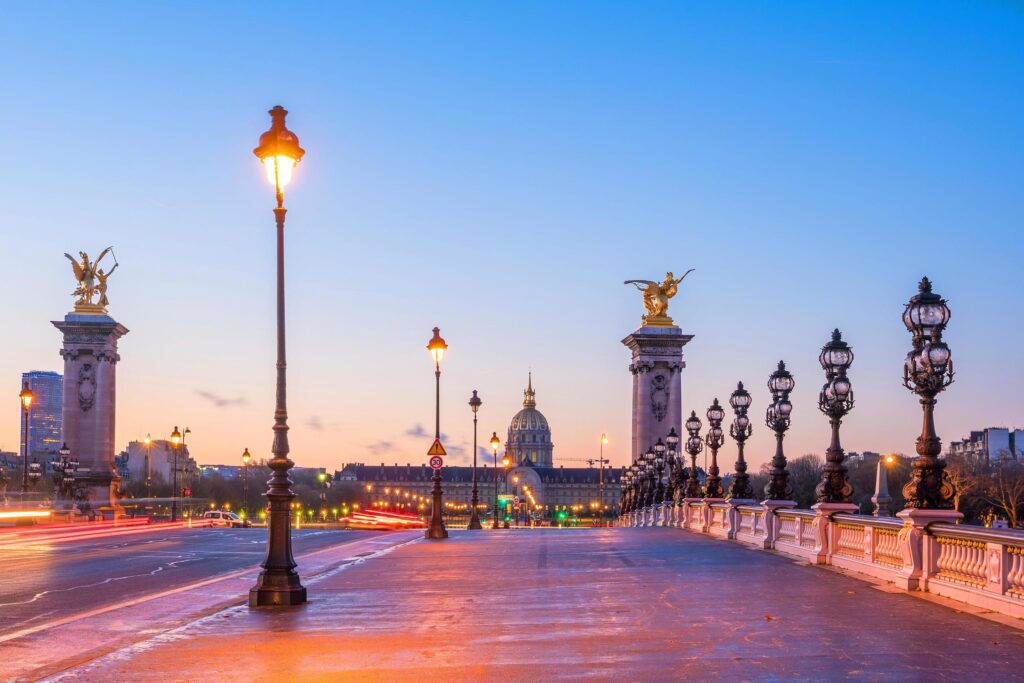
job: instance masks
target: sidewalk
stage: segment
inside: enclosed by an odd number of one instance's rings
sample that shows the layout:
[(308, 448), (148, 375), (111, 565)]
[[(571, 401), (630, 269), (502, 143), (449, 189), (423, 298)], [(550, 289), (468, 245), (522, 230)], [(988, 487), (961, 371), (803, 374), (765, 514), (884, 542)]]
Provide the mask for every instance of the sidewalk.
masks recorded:
[(69, 670), (49, 680), (68, 681), (443, 681), (625, 680), (731, 679), (736, 680), (830, 679), (877, 680), (1019, 680), (1024, 674), (1024, 632), (903, 594), (892, 594), (844, 575), (794, 563), (787, 558), (668, 529), (612, 529), (455, 532), (444, 542), (417, 541), (386, 550), (363, 562), (349, 564), (308, 581), (310, 603), (300, 608), (255, 610), (233, 606)]

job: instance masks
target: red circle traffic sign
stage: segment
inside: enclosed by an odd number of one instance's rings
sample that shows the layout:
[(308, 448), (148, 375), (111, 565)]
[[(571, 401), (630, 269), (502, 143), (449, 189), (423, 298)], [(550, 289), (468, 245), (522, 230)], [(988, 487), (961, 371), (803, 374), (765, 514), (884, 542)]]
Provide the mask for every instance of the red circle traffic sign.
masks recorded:
[(430, 467), (436, 470), (442, 468), (443, 464), (443, 460), (441, 456), (432, 456), (429, 461)]

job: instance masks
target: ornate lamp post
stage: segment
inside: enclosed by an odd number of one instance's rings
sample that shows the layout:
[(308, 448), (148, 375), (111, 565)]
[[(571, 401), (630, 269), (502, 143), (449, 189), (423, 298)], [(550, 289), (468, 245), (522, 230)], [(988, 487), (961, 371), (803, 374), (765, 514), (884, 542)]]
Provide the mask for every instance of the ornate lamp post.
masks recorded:
[(23, 388), (19, 395), (22, 407), (22, 462), (23, 466), (22, 489), (22, 494), (27, 494), (29, 490), (29, 427), (28, 425), (29, 413), (34, 397), (33, 393), (30, 389), (27, 381), (23, 383)]
[(847, 479), (847, 469), (843, 463), (844, 453), (840, 443), (839, 430), (843, 417), (852, 409), (854, 402), (852, 386), (847, 376), (847, 370), (853, 362), (854, 355), (847, 343), (842, 340), (840, 330), (834, 329), (831, 341), (824, 345), (819, 356), (819, 361), (826, 375), (826, 382), (823, 386), (819, 396), (819, 410), (829, 417), (832, 431), (831, 442), (826, 454), (826, 462), (823, 468), (821, 480), (815, 489), (818, 504), (849, 504), (852, 488)]
[(58, 458), (53, 467), (54, 471), (54, 479), (58, 492), (59, 497), (72, 503), (75, 499), (75, 473), (79, 465), (78, 459), (72, 457), (71, 451), (65, 442), (58, 452)]
[(498, 472), (497, 453), (500, 446), (500, 440), (497, 436), (496, 432), (492, 432), (492, 436), (489, 442), (492, 450), (494, 466), (493, 477), (494, 475), (493, 515), (492, 529), (499, 529), (499, 511), (498, 484), (499, 476)]
[(705, 443), (711, 453), (711, 463), (707, 471), (705, 479), (705, 498), (710, 499), (724, 499), (724, 492), (719, 475), (719, 469), (717, 461), (717, 452), (724, 442), (724, 433), (720, 426), (726, 414), (716, 397), (706, 414), (709, 422), (709, 430), (705, 438)]
[(668, 466), (668, 471), (665, 498), (668, 511), (666, 515), (666, 525), (673, 525), (677, 522), (678, 506), (678, 499), (680, 495), (680, 486), (683, 468), (682, 459), (678, 451), (680, 437), (673, 426), (666, 438), (666, 458)]
[[(512, 465), (510, 456), (506, 453), (503, 457), (502, 463), (503, 469), (502, 486), (502, 490), (507, 496), (508, 488), (508, 473)], [(502, 514), (503, 518), (502, 525), (502, 529), (509, 529), (509, 520)]]
[(941, 443), (935, 429), (934, 416), (937, 395), (953, 382), (954, 373), (950, 349), (942, 340), (942, 334), (951, 316), (951, 312), (945, 300), (933, 292), (930, 280), (926, 276), (919, 282), (919, 291), (906, 305), (903, 317), (904, 324), (912, 335), (912, 350), (908, 353), (904, 366), (903, 384), (918, 396), (923, 409), (923, 426), (916, 445), (917, 456), (912, 463), (911, 479), (902, 491), (908, 508), (926, 510), (953, 510), (955, 489), (945, 470), (945, 462), (938, 457), (941, 452)]
[(792, 404), (789, 399), (790, 393), (795, 386), (795, 379), (786, 369), (784, 362), (780, 360), (776, 371), (769, 376), (768, 385), (773, 400), (766, 411), (766, 424), (776, 435), (776, 450), (771, 462), (769, 481), (765, 488), (766, 500), (789, 500), (793, 493), (788, 481), (787, 463), (783, 449), (783, 438), (790, 425), (790, 419)]
[(691, 456), (689, 471), (686, 483), (685, 497), (691, 499), (699, 499), (703, 496), (697, 472), (697, 456), (705, 448), (699, 433), (702, 426), (700, 419), (696, 416), (695, 411), (691, 411), (691, 415), (687, 420), (685, 425), (688, 435), (684, 450)]
[(744, 388), (742, 382), (738, 382), (737, 388), (730, 397), (730, 404), (734, 410), (735, 416), (730, 426), (730, 435), (737, 442), (738, 450), (738, 456), (735, 466), (735, 472), (730, 490), (730, 498), (736, 500), (748, 500), (753, 499), (753, 491), (749, 481), (744, 454), (745, 442), (753, 432), (747, 412), (752, 400), (751, 395)]
[(479, 519), (478, 506), (477, 469), (477, 413), (482, 403), (481, 399), (478, 396), (477, 390), (473, 390), (469, 403), (473, 413), (473, 458), (472, 479), (471, 514), (467, 529), (474, 530), (481, 530), (482, 526)]
[(178, 502), (180, 491), (179, 480), (178, 475), (180, 470), (179, 465), (179, 451), (184, 446), (186, 435), (190, 433), (190, 429), (187, 426), (183, 432), (179, 431), (178, 426), (175, 426), (170, 436), (170, 441), (172, 445), (172, 486), (171, 509), (171, 522), (177, 521), (178, 511)]
[(249, 603), (251, 607), (295, 605), (306, 603), (306, 589), (301, 584), (292, 551), (291, 536), (291, 503), (295, 497), (288, 474), (294, 463), (289, 458), (286, 387), (284, 232), (286, 212), (283, 191), (292, 178), (293, 171), (304, 155), (298, 139), (285, 125), (287, 111), (279, 105), (269, 111), (272, 121), (270, 129), (261, 135), (258, 146), (253, 151), (263, 165), (269, 181), (274, 185), (276, 202), (274, 210), (276, 229), (276, 306), (277, 330), (276, 397), (273, 432), (272, 457), (268, 464), (272, 473), (266, 494), (269, 504), (267, 553), (255, 586), (250, 590)]
[(663, 526), (666, 521), (665, 516), (666, 490), (664, 473), (666, 464), (666, 450), (668, 449), (660, 437), (653, 447), (654, 455), (654, 464), (656, 476), (655, 499), (654, 497), (655, 511), (654, 525), (658, 526)]
[[(441, 468), (433, 469), (432, 510), (431, 519), (425, 535), (429, 539), (443, 539), (448, 537), (443, 518), (443, 508), (441, 479)], [(439, 333), (439, 328), (435, 327), (427, 346), (435, 362), (435, 440), (440, 441), (440, 363), (448, 346)]]
[(248, 519), (250, 514), (249, 509), (248, 482), (248, 474), (251, 461), (251, 455), (246, 446), (241, 457), (243, 465), (243, 506), (246, 518)]

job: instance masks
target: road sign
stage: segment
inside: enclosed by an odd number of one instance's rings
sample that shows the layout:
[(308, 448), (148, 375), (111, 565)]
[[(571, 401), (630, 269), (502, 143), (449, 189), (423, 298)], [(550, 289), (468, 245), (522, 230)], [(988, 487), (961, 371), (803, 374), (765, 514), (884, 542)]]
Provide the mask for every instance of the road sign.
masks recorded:
[(438, 455), (435, 455), (430, 458), (429, 463), (430, 467), (436, 470), (441, 469), (443, 465), (443, 461), (442, 457)]
[(443, 446), (438, 438), (435, 438), (433, 443), (427, 452), (427, 455), (432, 456), (446, 456), (447, 454)]

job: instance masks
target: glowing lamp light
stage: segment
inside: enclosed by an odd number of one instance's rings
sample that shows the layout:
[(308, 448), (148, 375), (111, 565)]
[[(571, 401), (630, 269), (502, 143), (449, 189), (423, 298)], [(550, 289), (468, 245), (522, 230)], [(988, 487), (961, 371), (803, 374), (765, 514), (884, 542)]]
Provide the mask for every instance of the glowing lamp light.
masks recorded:
[(448, 346), (444, 339), (440, 336), (438, 327), (433, 327), (433, 336), (428, 343), (427, 348), (432, 355), (435, 361), (435, 366), (439, 367), (441, 361)]
[(489, 443), (495, 455), (500, 445), (500, 439), (497, 437), (496, 432), (493, 432)]
[(241, 458), (244, 465), (248, 465), (251, 460), (251, 455), (247, 448), (245, 448)]
[(23, 388), (19, 395), (21, 401), (25, 410), (28, 410), (33, 402), (34, 396), (29, 387), (27, 380), (23, 385)]
[(288, 112), (282, 106), (276, 106), (269, 111), (272, 121), (271, 128), (260, 137), (259, 144), (253, 151), (263, 165), (269, 182), (274, 185), (279, 194), (292, 180), (294, 168), (306, 152), (299, 146), (298, 137), (285, 126), (285, 119)]
[(182, 437), (181, 433), (176, 425), (170, 437), (171, 442), (174, 446), (178, 446), (181, 443)]

